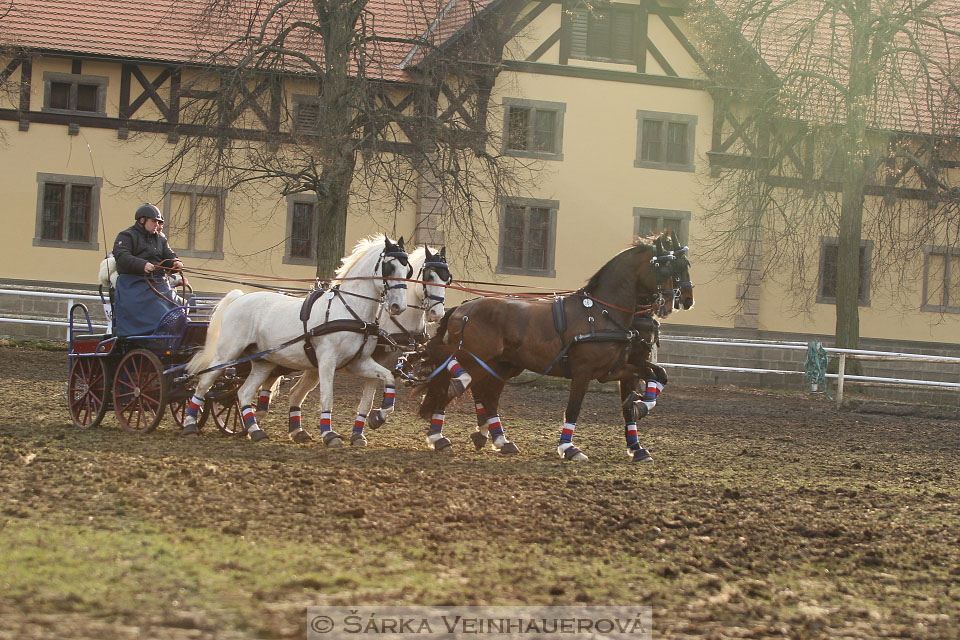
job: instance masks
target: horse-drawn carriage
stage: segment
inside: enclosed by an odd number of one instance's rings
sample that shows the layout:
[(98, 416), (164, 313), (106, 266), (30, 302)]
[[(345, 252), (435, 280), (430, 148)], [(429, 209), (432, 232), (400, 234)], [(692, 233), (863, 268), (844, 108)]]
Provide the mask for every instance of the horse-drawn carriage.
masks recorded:
[[(69, 411), (75, 426), (84, 429), (97, 426), (111, 408), (123, 429), (142, 433), (156, 429), (166, 411), (182, 427), (192, 388), (184, 371), (186, 364), (195, 352), (203, 346), (211, 313), (218, 298), (191, 297), (184, 305), (175, 307), (164, 314), (150, 335), (117, 336), (110, 333), (94, 333), (87, 307), (79, 302), (70, 309), (69, 340), (70, 369), (67, 385)], [(236, 391), (249, 369), (249, 363), (242, 363), (228, 369), (208, 395), (199, 423), (203, 424), (210, 415), (221, 432), (229, 434), (243, 433), (243, 426), (236, 401)], [(101, 300), (107, 307), (108, 295), (100, 287)]]

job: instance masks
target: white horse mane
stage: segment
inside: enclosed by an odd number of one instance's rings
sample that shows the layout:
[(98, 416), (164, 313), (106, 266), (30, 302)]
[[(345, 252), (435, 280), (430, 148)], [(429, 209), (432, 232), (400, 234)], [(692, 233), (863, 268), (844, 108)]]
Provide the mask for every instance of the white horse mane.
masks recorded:
[(377, 246), (381, 248), (384, 246), (385, 238), (385, 234), (375, 234), (360, 240), (355, 246), (351, 254), (343, 258), (341, 265), (336, 271), (336, 276), (332, 283), (339, 284), (368, 252), (371, 249)]

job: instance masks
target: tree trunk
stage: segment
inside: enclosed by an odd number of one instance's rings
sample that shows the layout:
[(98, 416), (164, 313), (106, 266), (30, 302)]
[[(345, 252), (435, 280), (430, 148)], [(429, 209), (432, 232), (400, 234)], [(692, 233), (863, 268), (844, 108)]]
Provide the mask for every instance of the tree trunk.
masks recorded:
[(317, 259), (317, 267), (316, 276), (321, 279), (328, 279), (333, 277), (345, 253), (345, 243), (346, 225), (350, 190), (356, 161), (354, 156), (349, 156), (336, 171), (324, 176), (322, 182), (327, 185), (328, 193), (325, 197), (321, 197), (318, 203), (318, 223), (315, 234), (314, 248)]
[(870, 61), (871, 21), (870, 0), (857, 0), (852, 46), (844, 128), (840, 141), (839, 152), (844, 154), (841, 209), (839, 227), (836, 297), (836, 347), (858, 349), (859, 337), (860, 248), (862, 237), (864, 200), (864, 188), (866, 180), (866, 148), (865, 144), (867, 113), (867, 107), (877, 71)]

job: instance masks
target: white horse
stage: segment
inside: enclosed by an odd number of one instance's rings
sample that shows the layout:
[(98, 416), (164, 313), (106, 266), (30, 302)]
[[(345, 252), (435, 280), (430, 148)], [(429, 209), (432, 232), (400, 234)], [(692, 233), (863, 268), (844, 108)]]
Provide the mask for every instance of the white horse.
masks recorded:
[[(406, 312), (387, 318), (380, 328), (397, 343), (397, 347), (379, 345), (373, 354), (374, 360), (393, 372), (404, 347), (413, 349), (416, 343), (426, 342), (426, 324), (438, 322), (444, 313), (445, 288), (452, 280), (446, 260), (444, 247), (437, 251), (425, 246), (416, 249), (410, 254), (409, 259), (415, 282), (408, 288)], [(392, 381), (385, 385), (381, 408), (371, 412), (373, 393), (368, 387), (376, 387), (376, 379), (367, 379), (362, 397), (370, 397), (370, 402), (358, 406), (350, 442), (355, 446), (365, 446), (367, 442), (364, 432), (365, 427), (377, 428), (386, 422), (387, 418), (395, 409), (395, 387)], [(305, 442), (311, 439), (300, 423), (301, 405), (307, 394), (315, 388), (319, 381), (317, 370), (307, 369), (290, 391), (290, 437), (296, 442)], [(279, 385), (281, 374), (275, 372), (266, 381), (258, 397), (256, 417), (261, 420), (268, 414), (271, 397)]]
[[(313, 336), (253, 360), (250, 373), (237, 392), (247, 436), (255, 442), (267, 437), (259, 427), (251, 405), (254, 395), (275, 367), (316, 371), (320, 385), (321, 435), (325, 446), (340, 447), (343, 441), (331, 426), (334, 372), (340, 368), (372, 382), (366, 402), (372, 402), (376, 380), (392, 383), (393, 374), (370, 357), (377, 343), (376, 326), (382, 307), (395, 316), (407, 309), (406, 283), (394, 279), (410, 278), (411, 271), (401, 238), (396, 244), (381, 234), (361, 241), (338, 269), (332, 288), (315, 301), (306, 326)], [(305, 334), (301, 315), (304, 299), (266, 292), (246, 294), (234, 289), (219, 302), (211, 318), (204, 347), (188, 362), (187, 371), (192, 374), (200, 373), (197, 389), (189, 402), (184, 427), (184, 435), (197, 434), (196, 419), (207, 392), (222, 370), (201, 371), (234, 361), (246, 353), (267, 351)], [(312, 364), (305, 348), (306, 344), (312, 346), (316, 361)], [(373, 326), (372, 332), (359, 329), (363, 322)]]

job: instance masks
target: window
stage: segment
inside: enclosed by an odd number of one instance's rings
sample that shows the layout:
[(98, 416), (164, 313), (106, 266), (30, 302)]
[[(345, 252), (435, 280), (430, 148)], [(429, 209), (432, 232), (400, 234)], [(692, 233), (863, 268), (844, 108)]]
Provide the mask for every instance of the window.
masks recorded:
[(292, 131), (297, 133), (312, 134), (318, 134), (321, 120), (321, 109), (320, 100), (318, 96), (295, 94), (292, 97), (293, 104), (292, 125)]
[(182, 257), (210, 258), (223, 259), (222, 245), (224, 210), (224, 191), (213, 187), (178, 184), (165, 184), (164, 215), (165, 220), (164, 231), (171, 247)]
[(612, 4), (602, 7), (582, 8), (574, 9), (571, 16), (570, 57), (583, 59), (632, 64), (636, 62), (635, 45), (635, 7), (627, 5)]
[(676, 233), (681, 245), (685, 244), (689, 235), (689, 224), (691, 213), (686, 211), (638, 207), (634, 207), (634, 235), (643, 237), (657, 234), (668, 229)]
[[(819, 283), (817, 302), (832, 304), (836, 302), (836, 298), (838, 267), (838, 240), (834, 238), (822, 238), (821, 245)], [(872, 241), (862, 241), (860, 249), (860, 276), (858, 300), (860, 306), (869, 306), (870, 278), (871, 274), (870, 263), (870, 257), (872, 250)]]
[(551, 277), (555, 276), (554, 261), (557, 210), (559, 205), (558, 201), (529, 199), (511, 199), (505, 206), (501, 214), (499, 253), (497, 273)]
[(287, 196), (287, 215), (285, 253), (282, 261), (286, 264), (315, 265), (314, 244), (316, 226), (318, 222), (317, 200), (315, 196), (303, 194)]
[(923, 295), (922, 310), (955, 313), (960, 313), (960, 249), (945, 247), (927, 247), (925, 253)]
[(636, 167), (694, 172), (694, 153), (697, 116), (689, 115), (637, 110), (638, 126), (637, 155), (635, 162)]
[(44, 84), (44, 95), (43, 112), (76, 113), (94, 115), (106, 115), (106, 88), (108, 84), (108, 78), (101, 76), (83, 75), (55, 72), (45, 72), (43, 76)]
[(504, 98), (505, 121), (504, 130), (504, 152), (509, 155), (523, 157), (562, 160), (562, 138), (565, 103), (508, 98)]
[(82, 176), (37, 173), (38, 189), (34, 246), (60, 247), (95, 250), (99, 248), (96, 235), (98, 226), (99, 196), (102, 179)]

